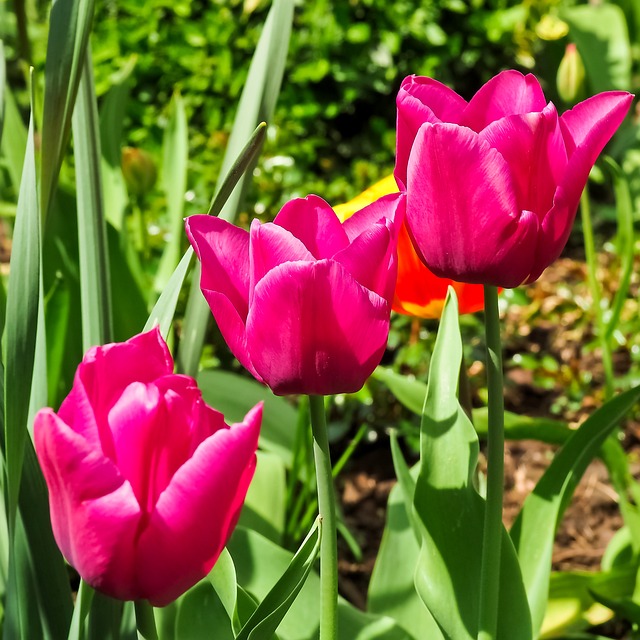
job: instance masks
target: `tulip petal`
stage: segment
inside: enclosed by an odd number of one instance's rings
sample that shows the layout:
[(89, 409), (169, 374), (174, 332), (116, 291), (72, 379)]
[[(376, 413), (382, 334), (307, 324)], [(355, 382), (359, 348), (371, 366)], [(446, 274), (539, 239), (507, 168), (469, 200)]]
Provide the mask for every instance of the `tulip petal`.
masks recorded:
[(201, 288), (204, 297), (208, 304), (221, 333), (230, 350), (243, 367), (247, 369), (258, 381), (263, 382), (253, 366), (247, 345), (245, 322), (247, 318), (241, 318), (236, 308), (225, 295), (216, 291)]
[(492, 284), (511, 288), (522, 283), (529, 275), (535, 249), (538, 224), (535, 214), (519, 211), (515, 190), (508, 165), (500, 153), (467, 128), (446, 124), (431, 125), (427, 123), (418, 132), (409, 163), (407, 201), (407, 225), (415, 247), (424, 262), (436, 275), (470, 283)]
[(324, 395), (358, 391), (380, 360), (385, 349), (389, 326), (390, 305), (381, 297), (358, 284), (342, 265), (332, 261), (323, 260), (316, 263), (289, 263), (273, 269), (256, 287), (254, 301), (247, 320), (247, 334), (254, 366), (276, 394), (302, 393)]
[(465, 100), (454, 91), (443, 84), (430, 78), (421, 76), (409, 76), (403, 80), (396, 100), (397, 108), (397, 134), (395, 175), (402, 185), (406, 185), (406, 176), (408, 161), (412, 145), (418, 130), (424, 122), (445, 122), (458, 123), (467, 104)]
[(550, 103), (542, 112), (506, 117), (490, 124), (479, 134), (480, 139), (486, 140), (492, 147), (497, 149), (510, 167), (520, 209), (535, 212), (541, 221), (552, 206), (556, 186), (565, 173), (567, 162), (567, 155), (555, 107)]
[(209, 573), (227, 541), (237, 521), (244, 499), (255, 469), (255, 453), (257, 446), (263, 405), (259, 404), (248, 413), (243, 422), (218, 431), (199, 446), (192, 457), (176, 472), (170, 484), (161, 496), (145, 530), (140, 537), (138, 549), (138, 571), (144, 596), (155, 606), (164, 606)]
[(220, 330), (231, 351), (241, 364), (261, 381), (252, 365), (246, 345), (245, 324), (248, 307), (250, 279), (249, 240), (249, 233), (221, 219), (205, 215), (197, 215), (186, 218), (185, 229), (190, 241), (201, 263), (201, 290), (208, 303)]
[(575, 217), (577, 205), (570, 209), (562, 203), (555, 205), (547, 214), (542, 222), (540, 229), (537, 248), (531, 272), (526, 282), (533, 282), (541, 275), (545, 268), (559, 257), (569, 238)]
[(524, 75), (515, 70), (506, 70), (491, 79), (473, 96), (459, 122), (475, 131), (479, 132), (493, 122), (507, 116), (542, 111), (546, 105), (544, 94), (536, 77), (531, 74)]
[(106, 427), (109, 410), (124, 388), (133, 381), (150, 382), (158, 377), (172, 373), (174, 364), (165, 342), (161, 337), (158, 326), (145, 333), (140, 334), (123, 343), (114, 343), (89, 349), (77, 369), (72, 390), (69, 395), (63, 402), (59, 411), (60, 418), (95, 446), (100, 446), (113, 460), (113, 447), (111, 435)]
[(314, 195), (310, 195), (304, 198), (296, 198), (286, 203), (274, 219), (274, 223), (291, 232), (295, 237), (299, 238), (316, 259), (330, 258), (349, 244), (348, 239), (337, 216), (329, 204), (320, 197)]
[(343, 265), (348, 272), (364, 287), (387, 299), (392, 298), (395, 281), (394, 274), (389, 273), (392, 255), (395, 251), (395, 246), (391, 239), (394, 235), (391, 221), (384, 219), (382, 221), (374, 223), (369, 229), (360, 235), (345, 249), (335, 255), (334, 260)]
[(112, 462), (79, 435), (75, 433), (50, 409), (43, 409), (36, 415), (34, 429), (35, 448), (49, 489), (50, 512), (55, 539), (63, 554), (90, 585), (114, 597), (125, 600), (138, 598), (142, 595), (137, 588), (137, 575), (134, 564), (134, 544), (140, 520), (140, 510), (130, 485), (124, 479)]
[(350, 242), (352, 242), (363, 233), (370, 229), (373, 224), (384, 219), (387, 219), (393, 222), (393, 228), (397, 230), (403, 222), (405, 213), (405, 201), (406, 197), (404, 193), (398, 193), (396, 188), (394, 193), (390, 193), (376, 199), (355, 213), (344, 222), (343, 227), (346, 234)]
[(315, 261), (313, 254), (307, 249), (303, 242), (286, 229), (276, 224), (270, 223), (262, 224), (255, 219), (251, 224), (250, 239), (250, 263), (251, 275), (249, 292), (249, 304), (252, 304), (255, 285), (273, 268), (283, 263), (297, 261)]
[(578, 202), (587, 180), (590, 171), (598, 156), (625, 118), (633, 99), (632, 94), (617, 91), (601, 93), (582, 102), (561, 116), (560, 123), (569, 155), (569, 162), (566, 173), (556, 192), (556, 202), (561, 209), (566, 208), (570, 210), (577, 208)]
[(185, 219), (185, 231), (202, 265), (201, 280), (201, 288), (216, 292), (227, 298), (236, 310), (239, 317), (244, 321), (248, 308), (250, 274), (249, 257), (249, 233), (220, 218), (206, 215), (194, 215)]
[(109, 427), (112, 433), (116, 455), (115, 461), (121, 473), (130, 483), (144, 513), (150, 513), (155, 506), (158, 497), (168, 485), (175, 472), (190, 455), (198, 444), (192, 441), (194, 422), (201, 416), (192, 410), (201, 402), (201, 394), (193, 379), (185, 376), (170, 375), (150, 384), (132, 383), (122, 394), (109, 413)]

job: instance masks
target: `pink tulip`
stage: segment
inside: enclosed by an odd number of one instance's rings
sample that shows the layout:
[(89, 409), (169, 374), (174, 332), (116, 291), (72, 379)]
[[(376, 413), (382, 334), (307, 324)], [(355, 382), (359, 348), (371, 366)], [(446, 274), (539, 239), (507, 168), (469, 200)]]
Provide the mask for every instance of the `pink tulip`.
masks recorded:
[(249, 232), (210, 216), (192, 216), (186, 220), (186, 231), (202, 265), (201, 288), (222, 333), (234, 355), (258, 380), (268, 384), (276, 394), (304, 393), (321, 395), (358, 391), (379, 363), (386, 346), (396, 274), (396, 253), (397, 231), (404, 214), (404, 195), (393, 193), (366, 207), (342, 224), (331, 207), (318, 196), (292, 200), (285, 205), (272, 223), (262, 224), (254, 219)]
[(436, 275), (464, 282), (511, 287), (535, 281), (546, 267), (559, 256), (567, 241), (581, 194), (593, 164), (626, 115), (634, 96), (619, 91), (597, 94), (559, 117), (554, 105), (546, 101), (539, 83), (533, 75), (525, 76), (516, 71), (505, 71), (486, 83), (468, 103), (452, 90), (430, 78), (412, 76), (405, 79), (398, 94), (397, 149), (395, 176), (407, 192), (407, 224), (415, 246), (423, 261)]
[(237, 521), (255, 466), (262, 405), (253, 408), (242, 423), (226, 426), (223, 415), (205, 404), (193, 378), (173, 374), (173, 360), (157, 329), (123, 342), (90, 349), (77, 369), (73, 387), (57, 414), (47, 407), (36, 414), (34, 432), (36, 449), (48, 487), (53, 531), (63, 555), (87, 583), (110, 596), (124, 600), (148, 599), (153, 605), (164, 607), (206, 575), (218, 558)]

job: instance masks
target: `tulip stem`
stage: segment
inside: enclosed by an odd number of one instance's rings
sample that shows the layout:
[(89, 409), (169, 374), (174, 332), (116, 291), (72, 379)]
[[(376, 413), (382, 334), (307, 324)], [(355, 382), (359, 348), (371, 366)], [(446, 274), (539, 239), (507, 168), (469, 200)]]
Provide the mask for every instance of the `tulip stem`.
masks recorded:
[(138, 600), (134, 603), (138, 640), (158, 640), (158, 635), (154, 616), (153, 607), (145, 600)]
[(484, 289), (485, 303), (485, 323), (487, 358), (488, 413), (487, 459), (487, 485), (481, 565), (478, 640), (495, 640), (497, 632), (501, 549), (503, 527), (502, 518), (504, 482), (504, 407), (502, 361), (497, 287), (485, 285)]
[(320, 586), (321, 590), (320, 605), (320, 640), (337, 640), (337, 608), (338, 586), (337, 545), (335, 497), (323, 396), (309, 395), (311, 423), (314, 442), (314, 454), (316, 473), (319, 513), (322, 520), (322, 533), (320, 555)]

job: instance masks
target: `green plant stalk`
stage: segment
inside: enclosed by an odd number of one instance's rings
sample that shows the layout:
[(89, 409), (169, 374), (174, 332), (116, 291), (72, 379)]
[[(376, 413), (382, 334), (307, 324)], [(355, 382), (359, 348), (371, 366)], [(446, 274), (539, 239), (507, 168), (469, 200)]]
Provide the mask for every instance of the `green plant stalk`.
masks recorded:
[(337, 608), (338, 586), (336, 508), (326, 420), (324, 408), (324, 400), (322, 396), (309, 395), (311, 423), (314, 441), (314, 454), (316, 471), (319, 513), (322, 520), (323, 530), (320, 553), (320, 640), (337, 640)]
[(487, 489), (483, 539), (479, 602), (478, 640), (492, 640), (496, 639), (498, 610), (502, 531), (503, 529), (502, 518), (504, 479), (504, 406), (502, 360), (497, 287), (485, 284), (484, 288), (485, 304), (485, 325), (487, 356), (488, 416), (487, 455)]
[(137, 632), (139, 640), (158, 640), (158, 635), (152, 606), (145, 600), (137, 600), (134, 604)]
[(601, 303), (600, 286), (597, 279), (597, 261), (590, 205), (586, 187), (582, 194), (580, 207), (589, 287), (592, 297), (594, 314), (597, 332), (600, 343), (602, 355), (602, 360), (605, 376), (605, 395), (607, 400), (614, 396), (614, 379), (612, 355), (609, 341), (607, 337), (607, 327), (603, 316)]

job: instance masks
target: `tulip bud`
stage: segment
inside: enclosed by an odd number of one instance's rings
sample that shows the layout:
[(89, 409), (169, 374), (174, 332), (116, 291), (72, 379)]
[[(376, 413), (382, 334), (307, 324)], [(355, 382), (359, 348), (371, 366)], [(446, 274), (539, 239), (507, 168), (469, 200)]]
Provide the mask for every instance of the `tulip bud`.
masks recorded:
[(198, 215), (186, 218), (186, 232), (201, 264), (201, 288), (222, 334), (235, 356), (258, 380), (269, 385), (276, 395), (299, 393), (321, 395), (358, 392), (379, 363), (386, 348), (397, 268), (396, 251), (398, 232), (404, 213), (404, 193), (384, 197), (358, 211), (342, 225), (330, 205), (317, 196), (294, 199), (285, 204), (272, 223), (253, 222), (248, 232), (214, 216)]
[(468, 102), (444, 85), (430, 78), (411, 76), (404, 80), (397, 98), (398, 116), (395, 178), (406, 191), (406, 222), (412, 242), (424, 264), (436, 275), (471, 284), (486, 284), (510, 288), (535, 281), (547, 266), (559, 256), (568, 239), (582, 192), (596, 159), (624, 119), (634, 98), (628, 92), (614, 91), (594, 95), (560, 116), (554, 104), (546, 99), (537, 78), (512, 70), (503, 72), (487, 82)]
[(571, 43), (566, 46), (565, 53), (559, 65), (556, 80), (558, 92), (562, 100), (566, 103), (573, 104), (581, 100), (585, 97), (585, 68), (580, 55), (575, 44)]
[(122, 151), (122, 170), (128, 190), (130, 194), (140, 196), (149, 192), (155, 184), (157, 177), (157, 168), (153, 157), (147, 152), (140, 149), (129, 147), (125, 147)]

